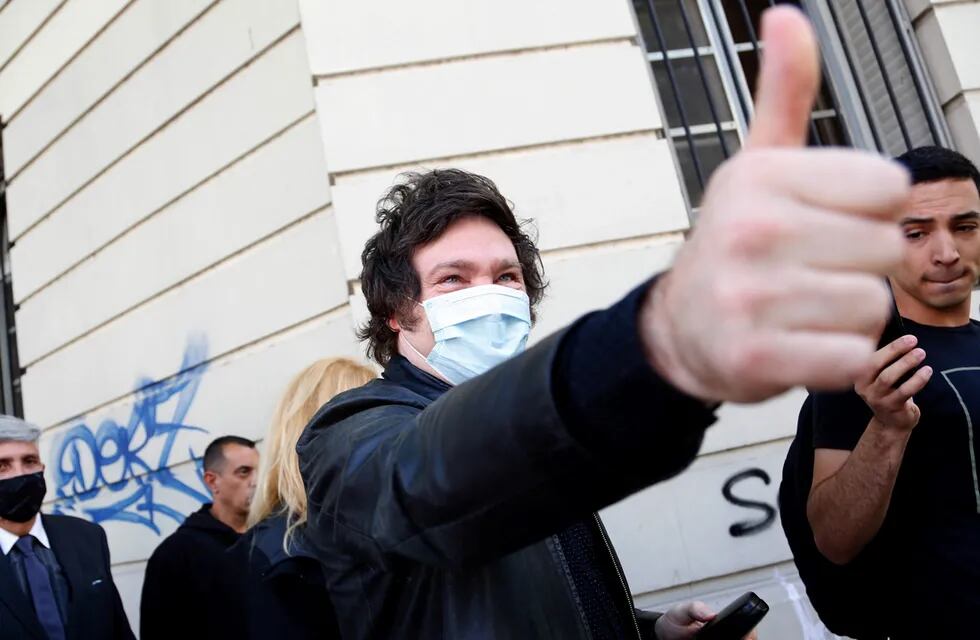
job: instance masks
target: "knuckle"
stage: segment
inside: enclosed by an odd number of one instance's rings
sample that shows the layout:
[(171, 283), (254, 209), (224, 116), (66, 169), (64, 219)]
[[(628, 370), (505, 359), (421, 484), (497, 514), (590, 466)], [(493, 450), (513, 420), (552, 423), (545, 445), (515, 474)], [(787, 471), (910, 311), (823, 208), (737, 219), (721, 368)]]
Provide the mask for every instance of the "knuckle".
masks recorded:
[(744, 340), (732, 348), (730, 354), (730, 365), (729, 370), (732, 375), (750, 384), (755, 384), (762, 381), (760, 377), (766, 369), (765, 364), (771, 360), (770, 349), (764, 341), (752, 340)]
[(886, 285), (879, 277), (871, 276), (867, 276), (862, 278), (864, 282), (863, 291), (857, 292), (865, 302), (868, 308), (875, 309), (888, 314), (891, 310), (891, 295)]
[(846, 298), (848, 303), (854, 311), (856, 317), (860, 317), (862, 328), (878, 329), (880, 324), (887, 320), (891, 312), (891, 297), (883, 281), (879, 277), (862, 275), (856, 277)]
[(761, 181), (763, 176), (768, 176), (772, 172), (780, 170), (779, 153), (772, 150), (762, 149), (748, 149), (740, 155), (739, 162), (733, 163), (729, 171), (731, 179), (737, 180), (741, 183), (749, 183), (753, 184)]
[(753, 213), (740, 216), (734, 216), (726, 221), (722, 226), (723, 240), (728, 250), (731, 254), (743, 257), (757, 257), (770, 253), (772, 248), (784, 240), (788, 232), (786, 223), (782, 218), (764, 213)]
[(777, 293), (766, 279), (747, 274), (742, 274), (729, 277), (723, 281), (719, 279), (714, 291), (719, 307), (720, 312), (730, 319), (735, 318), (755, 317), (769, 305)]

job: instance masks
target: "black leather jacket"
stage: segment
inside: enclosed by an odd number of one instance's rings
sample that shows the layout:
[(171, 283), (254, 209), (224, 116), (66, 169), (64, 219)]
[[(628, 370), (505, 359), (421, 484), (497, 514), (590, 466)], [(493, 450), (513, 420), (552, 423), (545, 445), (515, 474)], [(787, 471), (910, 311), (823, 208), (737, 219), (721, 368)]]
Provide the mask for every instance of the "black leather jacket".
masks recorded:
[(266, 640), (278, 638), (293, 640), (338, 640), (339, 634), (333, 609), (330, 605), (321, 564), (307, 549), (302, 526), (295, 530), (290, 538), (288, 553), (284, 547), (287, 522), (284, 513), (269, 517), (253, 526), (227, 552), (228, 567), (219, 578), (219, 593), (223, 594), (227, 604), (220, 612), (224, 623), (219, 634), (210, 635), (209, 640), (220, 638), (231, 640)]
[[(652, 636), (652, 619), (636, 621), (626, 580), (595, 511), (684, 468), (696, 454), (712, 413), (656, 378), (643, 359), (634, 321), (642, 292), (635, 293), (616, 306), (573, 328), (575, 339), (561, 332), (515, 358), (455, 388), (419, 370), (402, 357), (392, 359), (382, 378), (337, 397), (317, 413), (298, 444), (300, 464), (309, 499), (307, 535), (326, 570), (328, 586), (343, 638), (431, 638), (464, 639), (549, 638), (568, 640), (591, 637), (557, 534), (576, 522), (586, 521), (603, 543), (595, 556), (611, 564), (622, 591), (611, 596), (622, 605), (623, 627), (631, 637)], [(639, 424), (593, 424), (606, 414)], [(585, 378), (582, 388), (562, 373), (567, 370)], [(645, 376), (642, 396), (630, 381)], [(597, 349), (609, 360), (597, 363), (592, 350)], [(621, 405), (591, 411), (603, 402)]]

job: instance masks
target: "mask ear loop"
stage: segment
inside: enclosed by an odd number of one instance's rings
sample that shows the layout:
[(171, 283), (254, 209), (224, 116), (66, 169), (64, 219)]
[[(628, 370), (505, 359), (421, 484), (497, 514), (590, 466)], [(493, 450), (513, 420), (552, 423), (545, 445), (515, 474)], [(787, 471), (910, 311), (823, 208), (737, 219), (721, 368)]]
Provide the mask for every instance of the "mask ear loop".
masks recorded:
[[(448, 376), (447, 376), (432, 364), (426, 356), (422, 355), (403, 332), (400, 332), (404, 341), (415, 354), (438, 374), (444, 381), (453, 386), (453, 383), (449, 382)], [(411, 301), (422, 308), (425, 314), (425, 308), (423, 304), (415, 300), (408, 298)]]

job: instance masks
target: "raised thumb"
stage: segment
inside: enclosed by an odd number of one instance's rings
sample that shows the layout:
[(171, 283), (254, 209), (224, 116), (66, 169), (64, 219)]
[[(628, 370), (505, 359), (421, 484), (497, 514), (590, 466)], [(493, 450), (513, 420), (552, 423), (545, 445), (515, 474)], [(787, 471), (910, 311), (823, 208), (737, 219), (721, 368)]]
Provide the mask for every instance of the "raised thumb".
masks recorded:
[(806, 142), (812, 107), (820, 87), (820, 73), (819, 52), (812, 27), (802, 12), (792, 6), (782, 5), (767, 10), (762, 14), (761, 35), (764, 46), (761, 65), (756, 86), (754, 119), (751, 124), (747, 143), (748, 147), (803, 146)]

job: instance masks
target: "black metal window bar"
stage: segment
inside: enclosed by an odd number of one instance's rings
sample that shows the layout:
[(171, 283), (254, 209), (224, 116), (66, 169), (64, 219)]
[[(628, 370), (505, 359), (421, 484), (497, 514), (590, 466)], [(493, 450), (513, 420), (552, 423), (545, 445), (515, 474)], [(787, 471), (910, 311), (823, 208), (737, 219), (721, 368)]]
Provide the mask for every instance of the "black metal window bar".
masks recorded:
[(18, 358), (15, 319), (15, 306), (13, 300), (12, 283), (10, 266), (6, 200), (5, 195), (6, 184), (3, 163), (3, 122), (0, 120), (0, 329), (2, 333), (0, 337), (0, 413), (23, 417), (23, 411), (20, 387), (21, 371)]
[[(667, 135), (674, 145), (691, 208), (696, 210), (708, 179), (715, 168), (739, 149), (752, 117), (753, 90), (764, 46), (757, 37), (761, 14), (777, 0), (632, 0), (664, 112)], [(909, 20), (898, 0), (805, 0), (793, 3), (809, 14), (816, 28), (823, 56), (824, 81), (811, 116), (809, 139), (810, 145), (847, 145), (877, 150), (890, 156), (922, 144), (949, 144), (949, 135), (915, 43)]]

